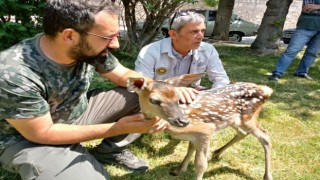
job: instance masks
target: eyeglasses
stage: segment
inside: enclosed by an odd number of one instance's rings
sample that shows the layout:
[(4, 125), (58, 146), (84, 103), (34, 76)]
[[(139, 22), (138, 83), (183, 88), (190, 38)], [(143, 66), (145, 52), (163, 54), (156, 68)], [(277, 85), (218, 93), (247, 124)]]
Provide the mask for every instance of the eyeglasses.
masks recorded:
[(181, 16), (185, 16), (189, 15), (189, 11), (178, 11), (174, 13), (174, 15), (171, 20), (169, 27), (169, 29), (172, 29), (172, 25), (175, 19), (176, 18)]
[(105, 40), (112, 40), (119, 36), (120, 34), (120, 32), (118, 32), (112, 35), (108, 36), (102, 36), (94, 33), (88, 32), (84, 32), (90, 35), (94, 35), (93, 36), (99, 37)]

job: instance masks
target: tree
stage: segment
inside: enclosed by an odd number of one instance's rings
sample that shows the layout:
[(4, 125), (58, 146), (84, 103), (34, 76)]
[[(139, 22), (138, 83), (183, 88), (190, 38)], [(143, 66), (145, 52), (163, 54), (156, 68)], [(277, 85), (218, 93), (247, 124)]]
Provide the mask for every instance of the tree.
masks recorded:
[[(134, 50), (134, 49), (138, 50), (147, 44), (148, 44), (154, 40), (161, 30), (161, 27), (164, 21), (170, 17), (175, 11), (177, 9), (186, 3), (195, 3), (197, 0), (121, 0), (124, 7), (124, 20), (126, 24), (128, 40), (129, 42), (129, 49)], [(137, 17), (139, 6), (140, 6), (142, 11), (145, 16), (145, 22), (143, 25), (142, 29), (137, 29), (139, 17)]]
[(203, 0), (205, 4), (206, 5), (212, 7), (216, 7), (218, 5), (219, 1), (220, 0)]
[(0, 40), (1, 38), (0, 45), (0, 50), (2, 50), (13, 45), (26, 38), (34, 35), (42, 31), (42, 23), (41, 25), (42, 17), (42, 12), (45, 4), (45, 0), (35, 0), (31, 1), (27, 0), (1, 0), (0, 3)]
[(233, 8), (234, 8), (235, 0), (220, 0), (219, 2), (217, 14), (215, 24), (214, 29), (212, 33), (212, 38), (216, 40), (228, 40), (229, 38), (230, 19), (231, 19)]
[(288, 14), (289, 8), (293, 0), (281, 0), (283, 1), (275, 0), (269, 0), (266, 5), (267, 5), (267, 8), (261, 23), (257, 36), (255, 40), (251, 45), (251, 48), (261, 53), (273, 53), (279, 50), (280, 39), (286, 18), (287, 14)]

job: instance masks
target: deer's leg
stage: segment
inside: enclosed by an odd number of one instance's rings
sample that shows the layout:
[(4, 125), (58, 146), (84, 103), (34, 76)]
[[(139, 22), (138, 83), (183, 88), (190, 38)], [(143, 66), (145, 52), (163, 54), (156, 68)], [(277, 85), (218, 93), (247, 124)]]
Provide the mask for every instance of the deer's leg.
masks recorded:
[(262, 145), (265, 153), (265, 170), (264, 179), (267, 180), (272, 180), (271, 165), (271, 150), (272, 146), (271, 141), (269, 137), (269, 136), (266, 131), (259, 127), (258, 127), (251, 132), (259, 141)]
[(207, 142), (200, 142), (196, 144), (196, 151), (195, 160), (195, 164), (196, 180), (202, 180), (203, 175), (205, 172), (208, 166), (208, 152), (210, 148), (210, 140), (209, 142), (205, 141)]
[(183, 172), (185, 172), (187, 169), (188, 165), (191, 160), (192, 156), (193, 155), (195, 151), (195, 147), (193, 143), (190, 140), (189, 142), (188, 151), (185, 157), (179, 166), (172, 171), (171, 170), (170, 175), (177, 176)]
[(248, 134), (243, 132), (237, 131), (237, 133), (235, 137), (226, 144), (220, 148), (216, 150), (212, 153), (212, 158), (211, 158), (212, 160), (217, 159), (218, 159), (221, 154), (228, 148), (234, 144), (245, 138)]

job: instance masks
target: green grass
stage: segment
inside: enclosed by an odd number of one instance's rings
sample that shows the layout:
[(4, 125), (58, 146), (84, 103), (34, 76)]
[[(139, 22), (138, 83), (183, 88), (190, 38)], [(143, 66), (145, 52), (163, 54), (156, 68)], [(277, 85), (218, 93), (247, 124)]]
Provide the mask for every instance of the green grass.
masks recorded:
[[(277, 82), (272, 82), (267, 79), (267, 75), (273, 70), (274, 66), (280, 55), (259, 55), (250, 50), (248, 47), (238, 47), (222, 45), (217, 45), (216, 47), (224, 64), (226, 70), (229, 76), (232, 81), (242, 81), (268, 85), (274, 89), (274, 93), (270, 99), (266, 104), (260, 116), (260, 122), (263, 128), (268, 131), (273, 144), (272, 155), (272, 170), (274, 179), (287, 180), (309, 180), (320, 179), (320, 135), (319, 130), (320, 104), (320, 62), (318, 58), (309, 71), (309, 75), (316, 80), (310, 81), (293, 77), (293, 75), (303, 52), (295, 59), (282, 78)], [(178, 177), (173, 177), (168, 174), (169, 170), (179, 164), (185, 155), (187, 148), (187, 142), (171, 139), (169, 135), (165, 133), (161, 133), (153, 135), (144, 135), (129, 147), (135, 154), (149, 162), (150, 166), (150, 170), (144, 173), (133, 173), (121, 167), (106, 165), (106, 169), (114, 180), (129, 180), (133, 179), (146, 180), (152, 179), (161, 180), (187, 180), (195, 178), (193, 162), (190, 164), (187, 172)], [(242, 141), (228, 149), (221, 157), (220, 161), (209, 161), (209, 166), (204, 176), (204, 179), (230, 180), (251, 179), (262, 179), (264, 172), (264, 153), (261, 145), (253, 136), (249, 136)], [(232, 138), (235, 133), (230, 127), (221, 131), (214, 136), (211, 143), (211, 151), (223, 145)], [(97, 75), (93, 83), (93, 87), (110, 87), (112, 85)], [(133, 66), (133, 59), (120, 61), (125, 65), (132, 68)], [(7, 172), (3, 171), (0, 174), (0, 179), (11, 179)], [(206, 77), (202, 82), (205, 85), (210, 85)]]

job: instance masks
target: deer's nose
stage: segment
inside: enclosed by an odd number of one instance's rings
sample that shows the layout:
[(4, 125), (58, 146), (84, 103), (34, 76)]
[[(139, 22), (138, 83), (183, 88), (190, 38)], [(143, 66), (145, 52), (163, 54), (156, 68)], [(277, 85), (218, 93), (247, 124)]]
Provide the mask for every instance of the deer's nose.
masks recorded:
[(187, 126), (190, 122), (191, 121), (187, 118), (169, 118), (169, 123), (173, 126), (179, 127), (183, 127)]

